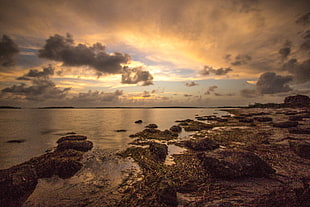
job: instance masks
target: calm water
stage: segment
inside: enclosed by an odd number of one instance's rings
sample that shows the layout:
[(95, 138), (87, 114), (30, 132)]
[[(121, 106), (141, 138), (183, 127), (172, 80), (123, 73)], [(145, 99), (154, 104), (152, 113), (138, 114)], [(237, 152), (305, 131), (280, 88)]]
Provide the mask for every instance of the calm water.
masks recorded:
[[(219, 116), (227, 113), (213, 109), (197, 108), (195, 109), (0, 109), (0, 169), (11, 167), (13, 165), (26, 161), (35, 156), (44, 154), (46, 150), (56, 146), (57, 139), (69, 132), (74, 132), (78, 134), (85, 135), (94, 143), (94, 149), (104, 149), (119, 150), (127, 147), (128, 143), (132, 141), (128, 136), (144, 129), (147, 124), (156, 123), (161, 130), (169, 128), (175, 124), (175, 120), (189, 118), (193, 119), (196, 114), (203, 115), (210, 115), (217, 112)], [(27, 141), (21, 143), (7, 143), (8, 140), (22, 139)], [(143, 124), (135, 124), (134, 122), (139, 119), (143, 120)], [(124, 129), (128, 132), (114, 132), (119, 129)]]

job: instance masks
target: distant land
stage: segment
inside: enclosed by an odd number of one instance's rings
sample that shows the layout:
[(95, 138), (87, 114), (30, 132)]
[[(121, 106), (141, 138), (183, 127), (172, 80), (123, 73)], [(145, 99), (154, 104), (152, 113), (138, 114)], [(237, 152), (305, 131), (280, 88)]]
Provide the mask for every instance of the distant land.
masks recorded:
[(5, 106), (0, 106), (0, 108), (7, 109), (21, 109), (21, 107)]

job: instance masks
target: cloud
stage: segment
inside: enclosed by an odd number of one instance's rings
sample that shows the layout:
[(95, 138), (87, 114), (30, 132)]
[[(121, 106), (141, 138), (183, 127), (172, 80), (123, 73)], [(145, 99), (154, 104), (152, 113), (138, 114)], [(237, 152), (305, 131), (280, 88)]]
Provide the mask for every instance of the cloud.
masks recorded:
[(44, 101), (54, 99), (61, 100), (66, 97), (67, 93), (70, 89), (70, 88), (61, 89), (57, 87), (56, 86), (51, 80), (47, 79), (36, 78), (38, 79), (32, 79), (32, 84), (33, 85), (29, 86), (24, 83), (22, 83), (18, 85), (14, 85), (10, 87), (2, 89), (1, 93), (5, 94), (9, 94), (16, 98), (29, 100), (32, 101)]
[(236, 66), (247, 64), (248, 62), (252, 60), (252, 57), (248, 55), (239, 55), (235, 57), (235, 61), (231, 63), (231, 65)]
[(240, 91), (240, 95), (243, 97), (248, 98), (256, 98), (258, 96), (257, 91), (258, 90), (252, 89), (243, 89)]
[(191, 87), (195, 86), (200, 85), (196, 83), (192, 81), (193, 82), (185, 83), (185, 86), (190, 87)]
[(303, 26), (310, 24), (310, 12), (309, 12), (305, 14), (296, 20), (296, 23), (298, 24), (305, 25)]
[(141, 86), (144, 86), (153, 85), (153, 77), (150, 73), (149, 71), (145, 71), (140, 67), (132, 68), (124, 67), (123, 70), (122, 74), (122, 78), (121, 83), (124, 84), (136, 84), (141, 83)]
[(151, 97), (151, 95), (149, 91), (144, 91), (142, 97), (146, 98)]
[(223, 68), (215, 69), (211, 66), (204, 66), (204, 68), (201, 72), (202, 75), (207, 75), (205, 76), (212, 74), (220, 76), (221, 75), (225, 75), (229, 72), (234, 71), (230, 68)]
[(103, 102), (110, 102), (117, 101), (119, 98), (119, 96), (123, 95), (123, 91), (121, 90), (117, 90), (114, 92), (105, 92), (93, 91), (89, 90), (88, 92), (84, 93), (82, 92), (75, 96), (71, 99), (71, 102), (78, 105), (85, 105), (100, 104)]
[(291, 51), (292, 50), (288, 47), (283, 47), (285, 48), (281, 48), (279, 51), (280, 56), (281, 54), (282, 59), (286, 59), (287, 58)]
[(210, 86), (206, 92), (205, 91), (205, 95), (210, 95), (212, 91), (213, 92), (216, 91), (214, 90), (218, 88), (218, 86), (214, 85), (215, 86)]
[(14, 57), (19, 51), (17, 44), (8, 36), (7, 35), (3, 35), (1, 40), (0, 41), (0, 64), (3, 66), (10, 66), (14, 65)]
[(214, 95), (217, 96), (235, 96), (235, 94), (233, 93), (225, 93), (227, 94), (217, 93), (215, 91)]
[(54, 75), (54, 71), (55, 69), (50, 65), (47, 67), (43, 68), (43, 70), (41, 71), (36, 70), (38, 69), (32, 69), (26, 74), (21, 77), (18, 77), (17, 80), (32, 80), (29, 78), (39, 78), (43, 77), (46, 78), (50, 76), (50, 75)]
[(283, 65), (282, 69), (286, 71), (287, 71), (294, 76), (294, 80), (299, 83), (304, 83), (310, 81), (310, 59), (308, 59), (300, 63), (299, 63), (297, 59), (290, 59), (288, 62)]
[(263, 73), (259, 78), (256, 84), (256, 90), (261, 94), (273, 94), (283, 92), (287, 92), (292, 90), (288, 84), (290, 82), (294, 79), (293, 78), (292, 76), (284, 76), (276, 75), (276, 73), (272, 72), (265, 72), (267, 73)]
[(66, 66), (89, 66), (95, 69), (99, 72), (99, 75), (106, 74), (116, 74), (121, 73), (122, 68), (121, 64), (125, 64), (129, 62), (131, 58), (128, 54), (124, 54), (117, 52), (110, 54), (105, 51), (105, 47), (100, 43), (96, 43), (89, 47), (87, 45), (83, 44), (74, 45), (74, 41), (71, 35), (67, 33), (66, 37), (56, 34), (47, 39), (43, 49), (39, 50), (39, 57), (62, 62)]
[(310, 51), (310, 30), (309, 30), (305, 32), (304, 35), (303, 40), (304, 38), (304, 40), (300, 47), (301, 49), (306, 51)]

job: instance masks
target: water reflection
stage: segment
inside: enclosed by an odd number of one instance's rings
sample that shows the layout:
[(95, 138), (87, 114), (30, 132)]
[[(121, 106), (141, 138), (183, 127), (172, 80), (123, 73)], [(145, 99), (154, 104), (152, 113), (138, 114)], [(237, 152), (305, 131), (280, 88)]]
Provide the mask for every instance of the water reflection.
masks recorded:
[[(214, 113), (215, 109), (26, 109), (16, 110), (0, 109), (0, 168), (7, 168), (11, 166), (28, 160), (33, 157), (45, 153), (45, 150), (56, 146), (55, 142), (60, 136), (69, 132), (73, 132), (87, 136), (94, 143), (94, 147), (100, 149), (110, 149), (117, 150), (125, 148), (132, 139), (128, 136), (137, 132), (143, 130), (145, 126), (151, 123), (156, 123), (161, 130), (169, 128), (175, 124), (175, 120), (194, 118), (196, 114), (203, 115), (210, 115)], [(9, 140), (14, 139), (25, 139), (26, 141), (22, 143), (5, 143)], [(143, 124), (135, 124), (134, 122), (139, 119), (143, 120)], [(114, 132), (120, 129), (128, 130), (125, 132)], [(219, 116), (227, 112), (218, 111)]]

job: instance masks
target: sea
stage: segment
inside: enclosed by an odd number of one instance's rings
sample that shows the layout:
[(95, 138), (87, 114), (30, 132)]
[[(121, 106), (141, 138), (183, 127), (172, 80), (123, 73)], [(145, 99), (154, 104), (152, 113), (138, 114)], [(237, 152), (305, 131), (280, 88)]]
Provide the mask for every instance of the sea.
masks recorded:
[[(24, 206), (52, 206), (51, 203), (56, 206), (78, 206), (82, 204), (86, 206), (96, 206), (103, 202), (97, 199), (101, 196), (105, 201), (107, 195), (102, 193), (102, 189), (107, 192), (121, 183), (126, 176), (134, 171), (139, 172), (139, 167), (130, 160), (123, 160), (115, 157), (116, 153), (127, 148), (134, 139), (128, 136), (143, 130), (145, 126), (152, 123), (157, 124), (160, 130), (168, 129), (172, 126), (177, 124), (175, 120), (193, 119), (197, 116), (215, 115), (219, 116), (228, 114), (228, 112), (215, 108), (59, 108), (53, 109), (0, 109), (0, 169), (5, 169), (28, 160), (52, 150), (57, 146), (56, 142), (59, 138), (68, 134), (74, 133), (87, 136), (89, 140), (93, 142), (94, 148), (84, 156), (84, 167), (73, 177), (69, 179), (63, 180), (59, 178), (40, 179), (35, 191), (29, 198)], [(169, 154), (182, 150), (175, 146), (169, 146)], [(186, 138), (191, 133), (182, 132), (179, 137)], [(134, 122), (138, 120), (142, 120), (141, 125)], [(82, 200), (89, 193), (88, 200)], [(12, 140), (18, 140), (19, 142), (12, 142)], [(49, 192), (48, 196), (45, 192)]]

